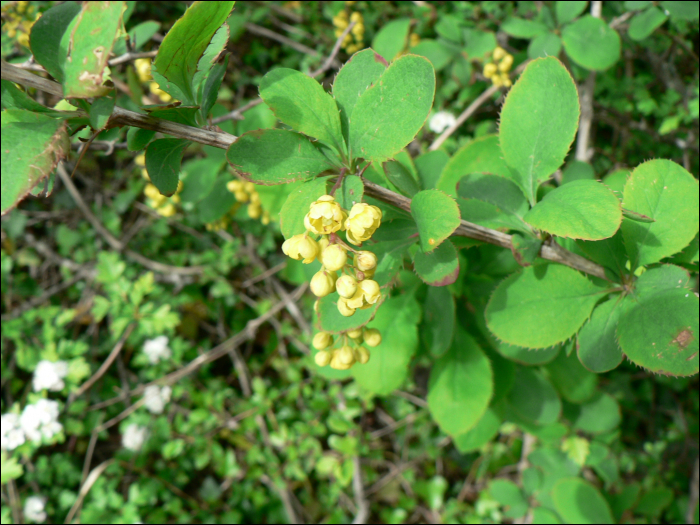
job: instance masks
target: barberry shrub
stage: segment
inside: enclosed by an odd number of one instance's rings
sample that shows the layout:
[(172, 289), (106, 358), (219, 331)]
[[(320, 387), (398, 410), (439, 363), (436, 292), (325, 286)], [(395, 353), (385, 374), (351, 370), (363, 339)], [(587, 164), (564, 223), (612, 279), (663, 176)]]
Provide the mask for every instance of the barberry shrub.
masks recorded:
[[(271, 69), (259, 83), (260, 98), (283, 126), (250, 130), (237, 137), (206, 128), (228, 63), (220, 59), (226, 43), (232, 2), (195, 2), (166, 35), (151, 66), (151, 77), (173, 102), (144, 108), (141, 115), (118, 108), (106, 65), (111, 50), (123, 40), (122, 2), (73, 4), (69, 2), (51, 7), (31, 29), (30, 45), (34, 58), (57, 82), (41, 85), (3, 65), (2, 98), (2, 211), (3, 215), (50, 177), (57, 164), (70, 155), (70, 136), (86, 126), (95, 132), (124, 126), (130, 151), (144, 150), (150, 200), (168, 216), (176, 211), (165, 198), (198, 191), (191, 213), (202, 213), (217, 228), (223, 214), (211, 215), (212, 208), (250, 201), (249, 217), (279, 217), (283, 253), (303, 263), (316, 302), (312, 314), (317, 331), (312, 343), (319, 372), (340, 378), (351, 377), (375, 395), (387, 395), (405, 382), (416, 354), (431, 361), (427, 402), (434, 420), (463, 450), (473, 450), (490, 438), (503, 420), (515, 421), (530, 429), (555, 422), (563, 410), (552, 383), (575, 403), (577, 384), (617, 367), (624, 359), (653, 372), (675, 377), (698, 374), (698, 297), (691, 289), (690, 267), (698, 258), (698, 181), (685, 168), (669, 160), (651, 159), (633, 168), (621, 181), (571, 180), (554, 187), (547, 183), (563, 166), (579, 127), (580, 103), (576, 85), (567, 67), (556, 57), (533, 58), (517, 77), (510, 75), (514, 57), (495, 45), (483, 74), (506, 92), (497, 133), (472, 141), (443, 162), (429, 152), (413, 160), (405, 150), (424, 125), (432, 108), (436, 84), (433, 63), (423, 56), (398, 51), (391, 62), (371, 48), (358, 51), (340, 68), (329, 91), (304, 72), (286, 68)], [(222, 181), (201, 181), (192, 167), (181, 187), (182, 156), (193, 141), (225, 149), (225, 161), (235, 174)], [(472, 277), (464, 250), (483, 242), (511, 248), (512, 260), (484, 249), (479, 264), (497, 278)], [(74, 107), (65, 111), (42, 106), (17, 85), (22, 83), (61, 94)], [(285, 185), (283, 206), (263, 213), (256, 187)], [(587, 68), (589, 57), (578, 52), (575, 21), (563, 33), (564, 45), (573, 60)], [(581, 479), (555, 490), (557, 508), (581, 490), (593, 489)], [(222, 153), (207, 147), (208, 161), (225, 173)], [(363, 34), (357, 30), (343, 44), (354, 51)], [(548, 364), (548, 374), (524, 365)], [(335, 25), (343, 31), (348, 18), (340, 16)], [(583, 17), (578, 25), (599, 24)]]

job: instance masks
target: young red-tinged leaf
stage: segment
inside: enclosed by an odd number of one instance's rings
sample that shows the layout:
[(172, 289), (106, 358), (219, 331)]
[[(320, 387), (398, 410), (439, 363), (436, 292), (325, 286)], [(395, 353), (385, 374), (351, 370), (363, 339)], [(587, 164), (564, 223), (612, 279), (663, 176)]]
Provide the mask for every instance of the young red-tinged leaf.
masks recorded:
[(260, 96), (278, 119), (295, 130), (317, 139), (340, 153), (345, 153), (345, 143), (342, 135), (338, 107), (333, 99), (316, 80), (296, 70), (285, 68), (277, 68), (267, 73), (260, 82)]
[(561, 413), (562, 405), (556, 390), (540, 371), (520, 366), (515, 375), (515, 382), (507, 398), (508, 407), (519, 417), (527, 422), (542, 425), (547, 425), (557, 421)]
[(557, 511), (566, 523), (590, 524), (609, 523), (615, 522), (606, 500), (594, 486), (580, 478), (563, 478), (553, 488), (551, 496)]
[(58, 162), (65, 158), (70, 150), (70, 142), (66, 129), (65, 121), (29, 111), (16, 109), (3, 110), (1, 119), (2, 135), (2, 149), (1, 210), (3, 215), (11, 209), (31, 191), (35, 186), (52, 172)]
[(425, 122), (432, 106), (435, 89), (435, 75), (432, 65), (427, 59), (413, 55), (404, 55), (392, 63), (382, 74), (380, 79), (362, 93), (354, 108), (349, 127), (349, 154), (352, 159), (359, 158), (380, 162), (390, 159), (410, 142), (420, 130)]
[(175, 85), (184, 95), (186, 103), (194, 105), (196, 101), (192, 83), (200, 60), (216, 33), (228, 17), (235, 3), (230, 1), (210, 2), (197, 1), (192, 4), (181, 18), (174, 24), (161, 43), (154, 64), (159, 74)]
[(489, 361), (472, 337), (458, 325), (456, 329), (454, 341), (449, 351), (434, 363), (430, 376), (427, 399), (429, 409), (433, 417), (443, 431), (451, 436), (463, 434), (475, 427), (486, 411), (493, 394), (493, 375)]
[(413, 258), (415, 272), (425, 283), (431, 286), (441, 287), (449, 285), (455, 282), (460, 272), (459, 257), (458, 259), (457, 251), (448, 239), (436, 249), (430, 252), (426, 253), (419, 249), (416, 252)]
[(584, 68), (596, 71), (603, 71), (614, 65), (620, 57), (621, 41), (617, 32), (613, 29), (602, 19), (588, 14), (562, 29), (562, 39), (566, 53), (576, 63)]
[[(370, 350), (370, 361), (364, 365), (355, 365), (352, 369), (352, 374), (358, 384), (364, 389), (376, 395), (383, 396), (390, 395), (393, 391), (402, 386), (408, 375), (410, 369), (409, 365), (418, 347), (418, 337), (417, 328), (421, 315), (421, 309), (415, 297), (415, 291), (407, 291), (402, 294), (386, 300), (377, 310), (375, 319), (371, 323), (370, 327), (378, 329), (383, 337), (380, 345)], [(355, 315), (362, 311), (358, 310)]]
[(77, 15), (68, 44), (68, 54), (62, 65), (63, 75), (63, 92), (65, 97), (88, 98), (106, 95), (110, 88), (103, 85), (105, 69), (119, 30), (122, 25), (122, 15), (126, 6), (124, 2), (112, 1), (114, 2), (89, 2), (83, 3), (81, 12)]
[(499, 136), (502, 155), (508, 165), (514, 171), (513, 178), (519, 185), (530, 202), (534, 205), (538, 186), (561, 166), (578, 129), (579, 107), (578, 94), (575, 84), (568, 71), (558, 59), (551, 57), (532, 61), (508, 94), (501, 113)]
[(589, 316), (602, 291), (589, 280), (577, 271), (565, 266), (552, 264), (545, 264), (528, 267), (508, 277), (495, 290), (486, 309), (486, 319), (488, 328), (500, 339), (510, 344), (531, 348), (545, 348), (567, 340), (576, 333)]
[(72, 28), (76, 21), (76, 17), (81, 10), (80, 5), (75, 2), (65, 2), (53, 6), (43, 13), (32, 27), (30, 35), (30, 46), (35, 60), (45, 68), (57, 81), (62, 82), (64, 78), (63, 69)]
[[(423, 251), (427, 253), (435, 249), (454, 232), (460, 223), (460, 217), (457, 205), (453, 199), (439, 190), (427, 190), (416, 193), (411, 202), (411, 213), (419, 230), (420, 245)], [(436, 213), (437, 209), (441, 213)]]
[(617, 341), (616, 332), (617, 324), (622, 310), (621, 299), (618, 294), (596, 307), (590, 319), (579, 332), (577, 344), (577, 356), (584, 367), (593, 372), (598, 373), (606, 372), (615, 368), (621, 363), (623, 356)]
[(190, 143), (189, 140), (168, 138), (155, 140), (148, 145), (145, 152), (145, 159), (146, 169), (152, 182), (163, 195), (170, 196), (174, 194), (177, 189), (182, 158), (185, 150)]
[(622, 220), (622, 210), (619, 201), (612, 191), (602, 184), (591, 180), (577, 180), (561, 186), (550, 192), (525, 215), (524, 220), (533, 227), (556, 236), (587, 240), (599, 240), (612, 237), (618, 229)]
[(340, 112), (341, 128), (346, 141), (349, 139), (349, 123), (358, 100), (362, 93), (378, 81), (388, 64), (384, 58), (373, 50), (368, 48), (354, 54), (345, 64), (337, 74), (332, 87), (332, 93)]
[(621, 228), (633, 268), (654, 263), (683, 249), (692, 241), (698, 231), (699, 219), (698, 181), (692, 175), (679, 165), (669, 160), (656, 159), (640, 164), (632, 173), (625, 185), (623, 199), (623, 206), (654, 219), (654, 223), (643, 223), (638, 221), (624, 220)]
[(257, 184), (268, 185), (283, 184), (299, 180), (307, 180), (332, 167), (327, 159), (305, 136), (291, 131), (279, 129), (262, 129), (248, 132), (238, 138), (227, 150), (227, 160), (239, 175)]

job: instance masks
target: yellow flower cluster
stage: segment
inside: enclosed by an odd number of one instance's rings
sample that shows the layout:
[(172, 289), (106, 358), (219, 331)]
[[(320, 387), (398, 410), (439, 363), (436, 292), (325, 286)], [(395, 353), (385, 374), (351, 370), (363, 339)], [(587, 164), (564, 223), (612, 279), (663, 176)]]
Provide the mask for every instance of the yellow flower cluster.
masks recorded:
[[(351, 55), (364, 48), (363, 38), (364, 36), (364, 21), (360, 12), (354, 12), (348, 16), (348, 11), (342, 10), (333, 19), (333, 24), (336, 28), (335, 33), (336, 38), (339, 38), (351, 22), (356, 22), (350, 33), (344, 39), (341, 46), (347, 53)], [(351, 6), (351, 4), (345, 4)]]
[(240, 204), (247, 203), (247, 208), (248, 216), (252, 219), (260, 219), (263, 225), (269, 224), (270, 220), (270, 216), (269, 212), (262, 209), (259, 193), (257, 191), (254, 183), (235, 179), (227, 183), (227, 188), (235, 197)]
[(492, 62), (488, 63), (484, 65), (483, 74), (485, 77), (491, 79), (494, 85), (498, 87), (502, 86), (508, 88), (513, 84), (508, 74), (513, 64), (513, 56), (499, 46), (495, 48), (492, 54)]
[(141, 58), (134, 61), (134, 66), (139, 80), (144, 83), (149, 81), (149, 91), (164, 103), (168, 103), (172, 101), (172, 97), (167, 93), (159, 88), (158, 82), (152, 81), (151, 68), (151, 60), (147, 58)]
[(357, 362), (365, 364), (369, 361), (370, 355), (368, 349), (359, 345), (363, 343), (370, 347), (377, 347), (381, 342), (381, 333), (376, 329), (359, 328), (355, 330), (344, 332), (339, 336), (338, 341), (342, 338), (343, 344), (337, 348), (332, 348), (335, 340), (331, 334), (324, 332), (317, 333), (313, 339), (312, 346), (319, 351), (315, 356), (316, 365), (323, 367), (329, 365), (332, 369), (343, 370), (349, 369)]
[(39, 13), (34, 14), (35, 7), (30, 5), (28, 1), (19, 1), (17, 2), (7, 2), (2, 10), (3, 17), (2, 31), (11, 39), (16, 38), (17, 43), (25, 47), (29, 47), (29, 39), (30, 31), (33, 25), (39, 17)]
[(141, 168), (141, 173), (142, 177), (149, 181), (144, 189), (144, 193), (147, 198), (146, 203), (149, 207), (153, 208), (158, 214), (164, 217), (170, 217), (174, 215), (177, 210), (175, 205), (180, 202), (179, 194), (182, 190), (183, 186), (182, 180), (178, 182), (178, 186), (175, 194), (170, 197), (161, 194), (157, 187), (151, 183), (148, 173), (145, 167), (145, 154), (140, 154), (134, 158), (135, 164)]

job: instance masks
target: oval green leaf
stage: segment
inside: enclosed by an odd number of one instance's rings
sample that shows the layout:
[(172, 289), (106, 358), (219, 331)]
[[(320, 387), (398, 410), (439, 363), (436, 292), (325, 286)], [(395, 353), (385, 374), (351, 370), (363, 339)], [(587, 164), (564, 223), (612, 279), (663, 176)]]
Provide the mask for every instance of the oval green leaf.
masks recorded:
[(457, 251), (449, 240), (440, 245), (438, 248), (428, 253), (417, 250), (414, 256), (414, 269), (417, 275), (428, 285), (438, 287), (450, 285), (456, 281), (460, 271), (459, 261)]
[(174, 194), (177, 189), (182, 158), (184, 151), (191, 142), (185, 139), (178, 139), (168, 138), (155, 140), (148, 145), (145, 152), (145, 166), (151, 181), (163, 195), (170, 196)]
[(628, 34), (631, 39), (637, 41), (642, 40), (650, 35), (667, 20), (667, 15), (656, 6), (652, 6), (643, 12), (636, 14), (630, 23), (628, 31)]
[(621, 42), (619, 35), (615, 30), (610, 28), (604, 20), (588, 14), (562, 29), (562, 38), (566, 52), (573, 61), (585, 68), (596, 71), (604, 71), (616, 63), (620, 56)]
[(595, 487), (580, 478), (565, 478), (556, 483), (552, 491), (552, 499), (557, 511), (567, 524), (590, 524), (615, 523), (607, 502)]
[[(457, 205), (453, 199), (439, 190), (426, 190), (417, 193), (411, 201), (411, 213), (417, 225), (422, 250), (427, 253), (435, 249), (454, 232), (461, 222)], [(441, 211), (436, 215), (436, 210)]]
[(615, 296), (596, 307), (589, 321), (584, 325), (579, 334), (577, 344), (577, 354), (582, 365), (592, 372), (601, 373), (614, 369), (621, 363), (623, 356), (617, 341), (616, 334), (617, 323), (621, 312), (620, 296)]
[(562, 405), (555, 389), (541, 373), (533, 369), (521, 367), (517, 370), (513, 387), (507, 397), (508, 406), (521, 418), (527, 422), (542, 425), (547, 425), (555, 422), (560, 416)]

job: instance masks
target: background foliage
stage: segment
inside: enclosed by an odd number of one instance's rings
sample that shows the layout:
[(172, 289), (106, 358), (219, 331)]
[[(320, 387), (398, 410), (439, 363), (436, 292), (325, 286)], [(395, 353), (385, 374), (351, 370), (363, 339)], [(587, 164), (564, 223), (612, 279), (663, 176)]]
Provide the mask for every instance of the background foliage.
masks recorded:
[[(660, 370), (635, 352), (639, 327), (663, 326), (658, 305), (671, 309), (697, 289), (698, 11), (697, 2), (604, 2), (544, 2), (238, 2), (233, 12), (225, 4), (113, 2), (103, 11), (68, 2), (3, 2), (2, 58), (29, 71), (45, 69), (69, 97), (100, 97), (91, 105), (3, 81), (3, 146), (21, 144), (23, 136), (10, 133), (30, 109), (37, 154), (49, 151), (67, 159), (47, 178), (55, 163), (37, 166), (25, 159), (3, 167), (2, 210), (11, 208), (17, 195), (33, 194), (2, 218), (2, 413), (19, 415), (46, 398), (59, 402), (61, 429), (2, 452), (2, 523), (42, 518), (26, 506), (32, 496), (42, 497), (44, 519), (90, 522), (299, 522), (609, 523), (698, 523), (698, 366)], [(341, 101), (334, 74), (351, 54), (370, 46), (389, 61), (408, 53), (428, 58), (436, 72), (433, 108), (426, 122), (410, 122), (364, 153), (376, 161), (364, 176), (413, 199), (409, 213), (387, 207), (376, 253), (402, 268), (375, 278), (394, 287), (370, 324), (384, 336), (369, 364), (341, 372), (316, 367), (309, 349), (316, 314), (305, 284), (319, 267), (284, 258), (279, 248), (283, 240), (299, 231), (299, 210), (328, 189), (328, 179), (271, 186), (233, 185), (231, 167), (260, 135), (290, 138), (289, 127), (332, 144), (340, 135), (360, 150), (364, 145), (347, 122), (297, 129), (309, 121), (255, 102), (284, 99), (281, 81), (325, 104), (330, 98), (303, 73), (322, 70), (316, 78)], [(601, 302), (600, 284), (563, 265), (521, 267), (531, 254), (530, 225), (558, 236), (563, 246), (602, 264), (618, 277), (636, 275), (639, 301), (654, 299), (654, 307), (628, 313), (613, 294)], [(52, 111), (84, 110), (93, 129), (103, 129), (116, 106), (182, 124), (213, 127), (244, 138), (228, 151), (139, 129), (113, 127), (98, 134), (70, 180), (81, 146), (92, 134), (52, 117)], [(73, 50), (96, 77), (92, 84), (59, 58), (64, 41), (29, 40), (46, 28), (68, 27), (77, 35), (111, 30), (121, 14), (131, 40), (116, 38), (110, 56), (127, 58), (104, 67), (110, 53), (95, 55), (87, 45)], [(453, 207), (456, 197), (462, 218), (493, 228), (523, 233), (517, 251), (448, 235), (455, 228), (445, 210), (445, 226), (432, 224), (429, 210)], [(633, 168), (635, 180), (655, 181), (661, 165), (672, 189), (654, 202), (624, 186)], [(537, 311), (550, 309), (556, 322), (523, 331), (531, 312), (507, 310), (508, 301), (535, 296)], [(583, 196), (608, 211), (596, 225), (564, 220)], [(37, 391), (34, 385), (42, 360), (68, 364), (60, 385)], [(570, 145), (586, 92), (591, 98), (590, 135), (582, 153)], [(568, 86), (561, 107), (539, 114), (531, 109), (548, 103), (542, 74)], [(465, 123), (440, 138), (437, 113), (459, 114), (487, 92)], [(415, 81), (414, 90), (428, 89), (409, 73), (427, 62), (415, 56), (394, 62), (401, 82)], [(528, 141), (542, 129), (552, 144), (538, 167), (524, 168), (539, 144)], [(634, 212), (657, 218), (655, 223), (623, 220), (619, 202), (595, 180), (602, 180)], [(510, 66), (492, 56), (497, 44), (507, 51), (517, 81), (504, 104)], [(366, 127), (375, 126), (377, 102), (368, 97), (358, 106)], [(355, 24), (328, 70), (321, 67), (349, 22)], [(335, 328), (334, 309), (320, 301), (320, 326)], [(323, 156), (291, 171), (323, 170), (331, 156)], [(657, 298), (659, 283), (681, 281), (683, 288)], [(166, 336), (168, 352), (156, 360), (151, 340)], [(7, 170), (27, 172), (29, 180), (13, 187)], [(634, 247), (650, 230), (663, 245)], [(197, 35), (189, 53), (172, 44), (191, 34)], [(155, 383), (173, 388), (149, 398), (148, 386)], [(161, 47), (148, 77), (137, 57), (150, 61)], [(448, 287), (426, 286), (458, 274)], [(505, 69), (505, 77), (490, 74), (489, 63)], [(527, 60), (554, 56), (537, 62), (520, 77)], [(134, 447), (135, 429), (144, 432), (141, 447)], [(637, 250), (628, 267), (624, 249)], [(105, 91), (103, 73), (117, 89)], [(429, 254), (450, 261), (442, 267)]]

